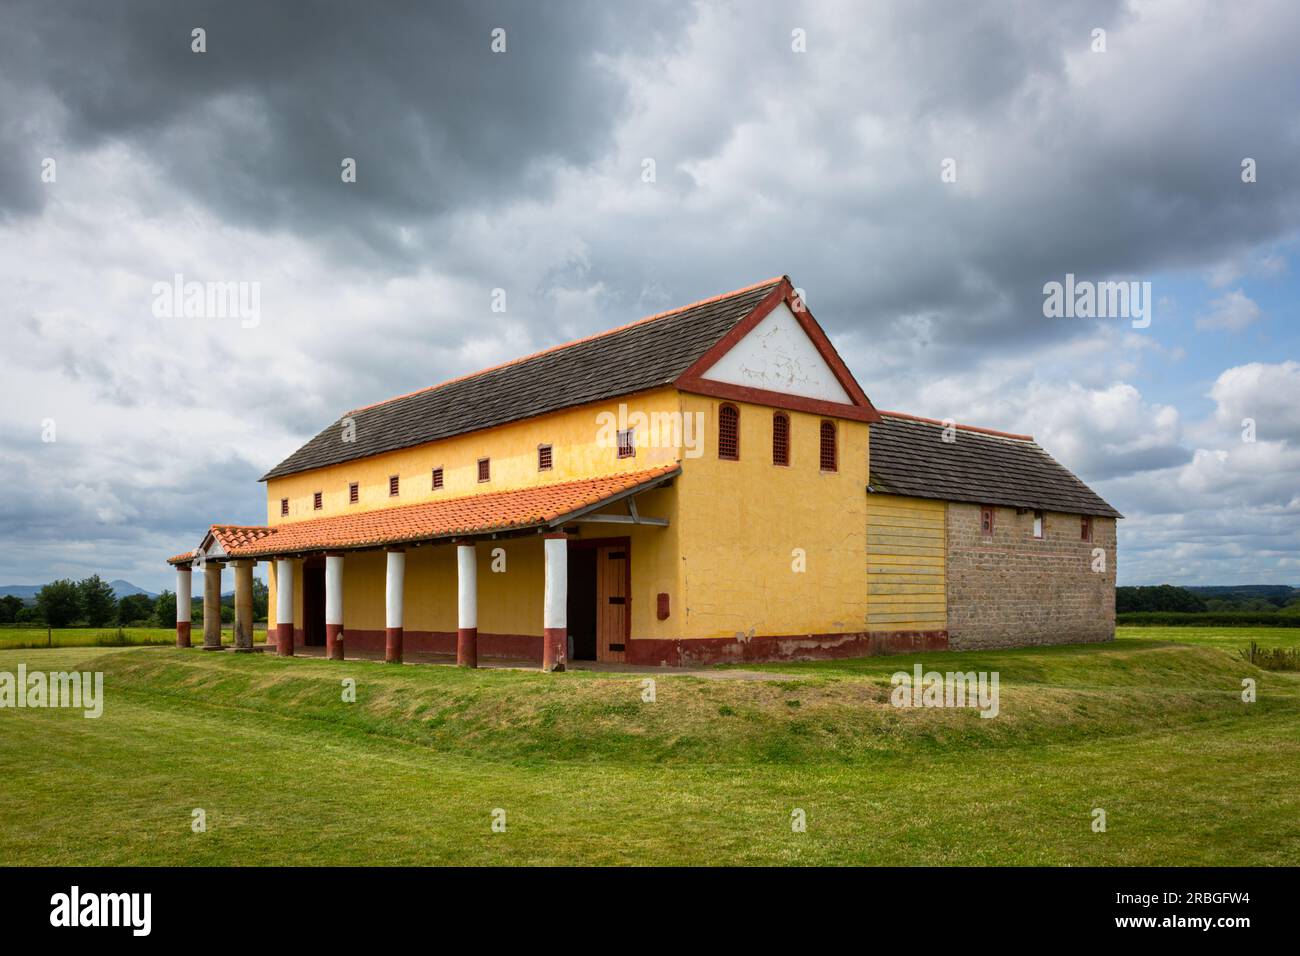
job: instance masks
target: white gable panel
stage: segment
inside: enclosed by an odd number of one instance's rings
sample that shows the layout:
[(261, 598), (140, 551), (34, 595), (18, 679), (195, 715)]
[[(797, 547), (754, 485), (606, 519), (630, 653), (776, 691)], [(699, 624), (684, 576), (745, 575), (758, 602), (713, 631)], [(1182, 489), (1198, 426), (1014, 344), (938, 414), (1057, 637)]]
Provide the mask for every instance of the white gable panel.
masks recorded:
[(781, 302), (711, 367), (701, 375), (706, 380), (756, 388), (843, 404), (852, 404), (852, 400), (787, 305)]

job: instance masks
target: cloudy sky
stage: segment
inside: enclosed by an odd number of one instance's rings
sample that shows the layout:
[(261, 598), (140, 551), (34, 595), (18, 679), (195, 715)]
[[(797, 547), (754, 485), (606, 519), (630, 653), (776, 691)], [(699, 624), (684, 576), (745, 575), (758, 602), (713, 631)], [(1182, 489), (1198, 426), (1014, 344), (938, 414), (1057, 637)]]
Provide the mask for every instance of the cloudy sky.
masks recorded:
[[(1300, 229), (1300, 8), (1293, 2), (904, 3), (368, 3), (6, 2), (0, 9), (0, 451), (0, 585), (98, 573), (158, 590), (172, 581), (162, 559), (194, 545), (210, 521), (261, 523), (266, 501), (258, 477), (344, 410), (770, 276), (789, 273), (877, 407), (1030, 433), (1121, 510), (1120, 583), (1300, 583), (1300, 330), (1297, 234)], [(1066, 277), (1151, 283), (1152, 319), (1044, 317), (1044, 284)], [(155, 315), (155, 283), (185, 280), (259, 283), (259, 321)], [(496, 288), (507, 290), (507, 312), (491, 311)], [(356, 160), (356, 182), (342, 182), (343, 159)], [(206, 53), (192, 51), (194, 28), (205, 30)]]

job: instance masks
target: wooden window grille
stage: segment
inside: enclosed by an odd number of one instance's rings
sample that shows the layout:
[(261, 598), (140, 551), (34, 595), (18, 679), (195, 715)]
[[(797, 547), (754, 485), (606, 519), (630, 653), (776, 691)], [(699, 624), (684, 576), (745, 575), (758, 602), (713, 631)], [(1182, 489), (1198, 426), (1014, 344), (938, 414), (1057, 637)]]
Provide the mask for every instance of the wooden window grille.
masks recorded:
[(790, 423), (789, 416), (781, 412), (776, 412), (773, 417), (773, 432), (772, 459), (774, 465), (788, 466), (790, 462)]
[(837, 434), (835, 424), (829, 421), (822, 421), (820, 427), (820, 470), (826, 472), (834, 472), (838, 471)]
[(719, 408), (718, 457), (724, 460), (739, 460), (739, 411), (734, 405), (724, 404)]

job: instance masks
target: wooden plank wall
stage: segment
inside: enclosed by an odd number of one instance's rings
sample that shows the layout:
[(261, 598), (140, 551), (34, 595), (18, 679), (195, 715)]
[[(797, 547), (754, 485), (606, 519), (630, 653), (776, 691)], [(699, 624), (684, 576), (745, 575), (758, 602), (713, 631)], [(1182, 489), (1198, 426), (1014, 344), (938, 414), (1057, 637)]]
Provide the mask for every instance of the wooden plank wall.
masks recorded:
[(922, 631), (945, 630), (947, 626), (945, 583), (945, 529), (946, 505), (943, 501), (867, 493), (867, 546), (868, 626), (871, 631)]

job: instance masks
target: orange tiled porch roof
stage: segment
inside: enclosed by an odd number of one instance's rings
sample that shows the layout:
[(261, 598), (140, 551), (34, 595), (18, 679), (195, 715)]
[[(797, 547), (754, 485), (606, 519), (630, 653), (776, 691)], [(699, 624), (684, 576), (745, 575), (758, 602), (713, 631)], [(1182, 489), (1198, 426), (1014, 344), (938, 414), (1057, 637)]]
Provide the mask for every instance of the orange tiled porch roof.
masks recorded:
[[(230, 558), (247, 558), (337, 549), (364, 548), (544, 526), (612, 500), (627, 493), (647, 489), (679, 473), (680, 465), (672, 464), (649, 470), (514, 490), (487, 493), (288, 523), (275, 526), (212, 526), (211, 531)], [(193, 552), (168, 559), (173, 564), (190, 561)]]

